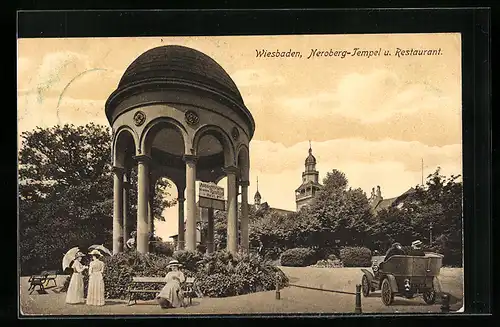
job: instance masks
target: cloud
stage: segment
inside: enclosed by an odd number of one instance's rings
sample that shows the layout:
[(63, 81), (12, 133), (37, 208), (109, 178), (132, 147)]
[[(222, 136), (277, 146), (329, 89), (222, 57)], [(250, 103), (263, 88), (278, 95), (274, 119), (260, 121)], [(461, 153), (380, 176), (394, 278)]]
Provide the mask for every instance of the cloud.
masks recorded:
[(418, 113), (428, 109), (437, 110), (447, 109), (456, 105), (451, 98), (444, 96), (440, 90), (427, 83), (413, 83), (400, 78), (396, 73), (380, 69), (363, 74), (356, 72), (345, 75), (339, 80), (337, 86), (330, 91), (324, 91), (314, 95), (300, 97), (288, 96), (277, 97), (274, 102), (290, 114), (308, 117), (318, 115), (328, 116), (339, 115), (362, 122), (366, 124), (382, 122), (397, 115), (409, 115)]
[(60, 102), (58, 98), (54, 97), (43, 99), (40, 104), (36, 94), (27, 94), (18, 98), (18, 126), (19, 132), (30, 130), (36, 127), (50, 127), (57, 124), (61, 125), (68, 124), (83, 125), (92, 122), (105, 125), (108, 125), (104, 111), (104, 100), (73, 99), (69, 97), (62, 98)]
[(285, 83), (285, 79), (281, 76), (271, 74), (265, 70), (261, 69), (244, 69), (238, 70), (230, 75), (238, 87), (256, 86), (277, 85), (281, 85)]
[[(313, 153), (319, 164), (324, 163), (338, 164), (344, 162), (357, 162), (371, 164), (378, 162), (388, 161), (401, 162), (405, 168), (411, 171), (420, 171), (421, 158), (429, 165), (436, 166), (442, 164), (461, 162), (462, 150), (461, 144), (442, 146), (429, 146), (419, 142), (410, 142), (388, 139), (377, 141), (372, 141), (361, 139), (353, 138), (349, 139), (339, 139), (312, 143)], [(303, 167), (309, 146), (307, 142), (302, 142), (288, 147), (280, 143), (265, 141), (252, 141), (250, 145), (251, 165), (253, 169), (276, 173), (285, 170), (294, 169), (298, 166)]]

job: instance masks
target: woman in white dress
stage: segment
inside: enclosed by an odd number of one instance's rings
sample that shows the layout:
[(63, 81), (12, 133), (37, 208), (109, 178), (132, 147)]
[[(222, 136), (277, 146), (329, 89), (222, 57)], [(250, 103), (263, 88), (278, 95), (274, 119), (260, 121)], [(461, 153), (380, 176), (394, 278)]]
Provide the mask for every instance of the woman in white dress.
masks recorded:
[(184, 298), (181, 289), (181, 284), (185, 282), (185, 276), (178, 268), (182, 265), (176, 260), (172, 260), (167, 267), (173, 269), (169, 272), (168, 272), (165, 278), (166, 285), (163, 288), (157, 297), (157, 301), (162, 308), (174, 308), (181, 307), (183, 303)]
[(101, 255), (98, 250), (94, 250), (89, 253), (92, 257), (92, 261), (89, 265), (89, 281), (86, 304), (89, 305), (100, 306), (104, 306), (105, 302), (104, 296), (105, 290), (103, 278), (103, 272), (105, 267), (104, 263), (100, 259)]
[(73, 271), (68, 288), (65, 302), (69, 304), (77, 304), (85, 302), (84, 295), (84, 285), (82, 272), (88, 268), (81, 263), (81, 259), (86, 255), (80, 252), (76, 254), (75, 259), (70, 267), (74, 270)]

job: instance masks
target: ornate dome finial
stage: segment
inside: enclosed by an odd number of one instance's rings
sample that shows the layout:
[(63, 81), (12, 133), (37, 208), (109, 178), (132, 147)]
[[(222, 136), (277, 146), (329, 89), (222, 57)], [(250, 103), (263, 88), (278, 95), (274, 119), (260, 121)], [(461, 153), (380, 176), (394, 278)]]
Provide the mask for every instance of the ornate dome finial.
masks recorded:
[(312, 151), (311, 141), (309, 141), (309, 151), (308, 149), (309, 154), (305, 161), (305, 165), (307, 166), (311, 165), (315, 165), (316, 163), (316, 158), (313, 156)]

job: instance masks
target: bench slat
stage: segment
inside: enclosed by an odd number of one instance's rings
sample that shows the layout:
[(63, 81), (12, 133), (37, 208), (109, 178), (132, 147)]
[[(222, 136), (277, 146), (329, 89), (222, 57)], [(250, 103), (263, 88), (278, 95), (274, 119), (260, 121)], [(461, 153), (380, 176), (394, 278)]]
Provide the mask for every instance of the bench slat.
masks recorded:
[(147, 290), (131, 289), (133, 290), (129, 290), (129, 292), (134, 293), (159, 293), (162, 291), (160, 290)]
[(165, 283), (165, 278), (163, 277), (133, 277), (133, 282), (138, 283)]

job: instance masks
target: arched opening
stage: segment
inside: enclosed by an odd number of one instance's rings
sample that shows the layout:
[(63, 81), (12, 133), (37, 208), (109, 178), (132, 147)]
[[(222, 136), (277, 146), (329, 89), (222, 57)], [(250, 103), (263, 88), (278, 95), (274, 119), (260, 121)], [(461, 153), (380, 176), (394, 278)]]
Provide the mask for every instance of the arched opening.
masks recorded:
[(197, 168), (197, 179), (204, 181), (217, 182), (221, 177), (225, 175), (223, 168), (225, 167), (234, 165), (234, 154), (233, 145), (229, 138), (220, 128), (213, 126), (206, 126), (197, 132), (194, 138), (194, 142), (195, 152), (198, 157)]
[(144, 154), (149, 155), (158, 165), (176, 168), (183, 168), (184, 164), (182, 158), (185, 153), (185, 142), (183, 134), (177, 126), (170, 122), (164, 121), (159, 121), (146, 130), (143, 144), (143, 150)]
[(170, 243), (173, 249), (175, 238), (171, 237), (178, 234), (178, 208), (179, 204), (177, 200), (178, 196), (178, 190), (173, 180), (167, 177), (161, 176), (156, 179), (153, 187), (154, 191), (154, 197), (152, 209), (153, 209), (153, 232), (156, 238), (160, 238), (162, 242)]
[(116, 167), (125, 168), (129, 170), (134, 166), (133, 158), (136, 153), (136, 147), (134, 137), (131, 131), (127, 128), (123, 128), (117, 132), (115, 139), (113, 165)]
[(239, 170), (240, 174), (240, 180), (245, 181), (249, 181), (249, 158), (248, 149), (244, 146), (242, 146), (239, 151), (238, 153), (237, 162), (237, 166)]

